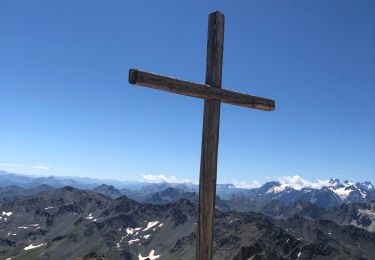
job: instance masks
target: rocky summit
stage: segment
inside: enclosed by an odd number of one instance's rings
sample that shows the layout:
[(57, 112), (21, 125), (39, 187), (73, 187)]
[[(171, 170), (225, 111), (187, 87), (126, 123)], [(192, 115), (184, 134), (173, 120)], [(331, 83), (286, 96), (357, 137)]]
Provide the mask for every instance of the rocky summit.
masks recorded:
[[(102, 187), (96, 191), (80, 189), (69, 187), (48, 189), (22, 196), (17, 196), (12, 199), (4, 198), (0, 200), (0, 259), (142, 259), (194, 259), (195, 252), (196, 206), (192, 193), (170, 189), (147, 198), (151, 199), (156, 198), (156, 203), (138, 202), (125, 196), (119, 196), (112, 187)], [(375, 236), (373, 232), (372, 220), (374, 213), (374, 203), (354, 204), (349, 208), (344, 206), (328, 209), (319, 207), (313, 204), (299, 201), (294, 204), (284, 204), (280, 202), (270, 205), (257, 206), (257, 212), (251, 211), (242, 212), (229, 210), (216, 210), (216, 222), (214, 234), (214, 259), (375, 259)], [(99, 193), (105, 191), (116, 195), (113, 197)], [(269, 208), (279, 208), (279, 212), (273, 211)], [(179, 197), (174, 201), (173, 196)]]

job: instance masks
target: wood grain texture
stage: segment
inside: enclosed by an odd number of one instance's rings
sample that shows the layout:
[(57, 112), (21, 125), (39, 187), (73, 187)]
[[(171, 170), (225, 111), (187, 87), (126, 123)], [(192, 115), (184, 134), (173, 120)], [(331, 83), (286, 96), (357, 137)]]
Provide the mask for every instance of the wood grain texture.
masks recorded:
[[(213, 241), (214, 219), (216, 191), (217, 168), (219, 133), (220, 113), (220, 100), (205, 100), (204, 105), (203, 130), (202, 135), (201, 160), (200, 173), (198, 211), (197, 234), (197, 241), (196, 260), (210, 260), (213, 256)], [(223, 57), (224, 31), (224, 15), (219, 12), (215, 12), (209, 15), (206, 69), (206, 78), (205, 83), (215, 89), (221, 88)]]
[(219, 134), (220, 114), (220, 108), (221, 102), (251, 108), (267, 111), (273, 111), (275, 108), (275, 101), (273, 100), (232, 91), (221, 88), (223, 60), (224, 30), (224, 15), (219, 12), (209, 14), (208, 29), (206, 71), (205, 84), (199, 84), (174, 78), (134, 69), (129, 70), (129, 83), (193, 97), (205, 99), (204, 104), (204, 109), (202, 139), (200, 174), (197, 231), (197, 235), (196, 260), (211, 260), (213, 256), (213, 239), (216, 187)]
[(273, 111), (275, 108), (275, 101), (273, 100), (241, 93), (229, 90), (214, 87), (215, 85), (207, 84), (200, 84), (182, 80), (171, 77), (159, 75), (158, 74), (142, 71), (135, 69), (129, 69), (129, 83), (140, 86), (143, 86), (183, 95), (199, 98), (213, 100), (218, 100), (225, 103), (239, 106), (267, 111)]

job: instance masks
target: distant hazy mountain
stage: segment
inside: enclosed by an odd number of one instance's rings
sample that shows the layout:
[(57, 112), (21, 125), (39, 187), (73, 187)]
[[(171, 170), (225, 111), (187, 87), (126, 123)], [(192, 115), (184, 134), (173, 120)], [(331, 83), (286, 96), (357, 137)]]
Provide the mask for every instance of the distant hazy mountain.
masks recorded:
[(296, 201), (292, 203), (284, 203), (278, 200), (251, 200), (245, 197), (236, 197), (230, 200), (224, 200), (225, 204), (229, 206), (231, 210), (242, 212), (249, 212), (249, 211), (261, 213), (271, 217), (284, 219), (289, 218), (295, 215), (301, 215), (308, 218), (314, 219), (319, 218), (328, 213), (328, 209), (320, 207), (312, 203), (300, 200)]
[[(67, 187), (42, 192), (29, 196), (18, 197), (10, 201), (0, 200), (0, 259), (148, 259), (194, 259), (195, 249), (196, 205), (185, 199), (164, 205), (144, 204), (129, 199), (124, 196), (114, 199), (96, 192)], [(339, 225), (329, 219), (308, 219), (300, 215), (297, 209), (295, 216), (288, 218), (275, 218), (252, 212), (226, 212), (216, 211), (216, 221), (214, 233), (215, 259), (374, 259), (375, 251), (375, 234), (354, 226)], [(176, 191), (167, 190), (168, 196)], [(375, 213), (371, 208), (366, 214)]]
[[(337, 207), (346, 203), (364, 203), (375, 199), (375, 188), (371, 182), (356, 183), (348, 181), (341, 182), (337, 179), (331, 179), (328, 181), (322, 181), (307, 185), (299, 183), (283, 183), (274, 181), (265, 183), (261, 187), (249, 189), (239, 188), (233, 184), (217, 184), (217, 195), (223, 200), (233, 201), (231, 202), (239, 201), (244, 198), (251, 201), (262, 201), (277, 200), (286, 203), (293, 203), (299, 200), (309, 202), (323, 208)], [(198, 193), (198, 186), (190, 183), (158, 183), (124, 182), (112, 180), (100, 180), (88, 178), (60, 177), (34, 177), (8, 173), (0, 170), (0, 187), (4, 187), (14, 185), (24, 188), (36, 187), (42, 185), (47, 185), (56, 188), (60, 188), (66, 186), (70, 186), (82, 189), (88, 189), (92, 190), (103, 184), (100, 192), (113, 198), (123, 195), (140, 202), (148, 201), (154, 203), (158, 200), (157, 196), (160, 196), (158, 204), (163, 204), (185, 198), (194, 201), (194, 199), (189, 197), (193, 193)], [(169, 188), (174, 188), (168, 192), (174, 191), (174, 194), (157, 194)], [(249, 203), (245, 201), (242, 207)]]
[[(149, 195), (142, 200), (138, 201), (144, 203), (151, 203), (157, 205), (163, 205), (176, 202), (182, 199), (188, 200), (193, 203), (196, 204), (198, 203), (198, 193), (196, 192), (192, 192), (175, 188), (169, 187), (161, 191), (149, 194)], [(216, 209), (218, 209), (222, 211), (228, 211), (232, 209), (227, 205), (226, 201), (221, 200), (219, 196), (216, 196)]]
[(12, 186), (13, 185), (24, 188), (29, 188), (36, 187), (42, 185), (48, 185), (52, 187), (59, 188), (66, 186), (72, 186), (85, 189), (93, 188), (99, 185), (98, 183), (87, 182), (83, 182), (77, 181), (71, 178), (66, 178), (51, 176), (47, 177), (43, 177), (29, 176), (10, 173), (4, 171), (0, 171), (0, 187)]
[(113, 186), (111, 185), (103, 184), (99, 186), (95, 188), (94, 187), (94, 192), (95, 191), (99, 193), (109, 197), (115, 199), (122, 196), (121, 192)]
[(70, 186), (82, 189), (93, 189), (98, 186), (102, 184), (112, 185), (118, 188), (127, 188), (138, 189), (144, 185), (143, 183), (133, 182), (126, 182), (114, 180), (100, 180), (91, 178), (83, 177), (73, 177), (51, 176), (44, 177), (28, 175), (15, 174), (0, 170), (0, 187), (10, 186), (14, 185), (19, 187), (28, 188), (36, 187), (44, 184), (52, 187), (59, 188), (66, 186)]
[(147, 203), (158, 204), (162, 205), (177, 201), (181, 199), (186, 199), (194, 203), (198, 203), (198, 194), (195, 192), (191, 192), (171, 187), (169, 187), (165, 189), (164, 190), (149, 194), (143, 201), (143, 202)]
[(18, 197), (27, 196), (33, 195), (41, 192), (44, 191), (52, 190), (54, 188), (50, 186), (45, 184), (42, 184), (42, 185), (35, 187), (27, 189), (19, 187), (14, 185), (1, 188), (0, 189), (0, 198), (4, 199), (9, 198), (9, 199)]

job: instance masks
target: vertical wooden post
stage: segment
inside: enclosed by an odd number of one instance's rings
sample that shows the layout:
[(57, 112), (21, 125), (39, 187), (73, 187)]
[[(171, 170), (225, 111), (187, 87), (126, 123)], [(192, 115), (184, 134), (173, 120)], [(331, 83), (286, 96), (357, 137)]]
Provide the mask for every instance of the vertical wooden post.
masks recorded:
[[(200, 171), (199, 194), (197, 233), (197, 241), (196, 260), (208, 260), (212, 259), (213, 253), (213, 233), (215, 205), (217, 166), (218, 150), (220, 113), (220, 101), (214, 100), (204, 100), (204, 107), (203, 130), (202, 137), (201, 160)], [(212, 86), (220, 88), (222, 79), (223, 50), (224, 38), (224, 15), (219, 12), (214, 12), (209, 15), (208, 28), (207, 53), (206, 70), (206, 78), (205, 83)]]

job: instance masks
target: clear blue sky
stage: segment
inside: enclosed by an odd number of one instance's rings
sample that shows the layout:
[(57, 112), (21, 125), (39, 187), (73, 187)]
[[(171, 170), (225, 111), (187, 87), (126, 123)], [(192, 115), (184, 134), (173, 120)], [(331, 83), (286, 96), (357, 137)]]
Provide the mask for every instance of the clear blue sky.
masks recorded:
[(375, 1), (263, 1), (162, 1), (23, 1), (1, 0), (0, 5), (0, 169), (22, 173), (49, 175), (67, 175), (138, 180), (145, 174), (160, 174), (198, 180), (199, 171), (203, 101), (145, 88), (132, 87), (127, 83), (128, 69), (135, 67), (196, 82), (204, 82), (206, 47), (207, 15), (218, 9), (226, 15), (223, 79), (223, 86), (238, 91), (276, 99), (276, 112), (264, 112), (222, 104), (219, 151), (218, 182), (244, 181), (274, 179), (280, 176), (297, 174), (308, 179), (337, 177), (357, 181), (367, 180), (375, 181)]

